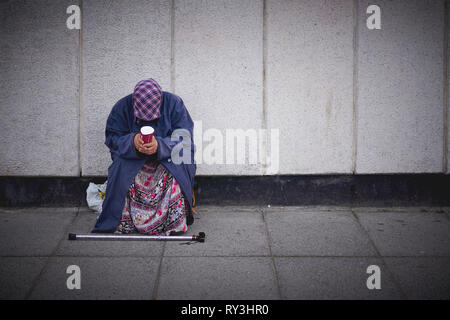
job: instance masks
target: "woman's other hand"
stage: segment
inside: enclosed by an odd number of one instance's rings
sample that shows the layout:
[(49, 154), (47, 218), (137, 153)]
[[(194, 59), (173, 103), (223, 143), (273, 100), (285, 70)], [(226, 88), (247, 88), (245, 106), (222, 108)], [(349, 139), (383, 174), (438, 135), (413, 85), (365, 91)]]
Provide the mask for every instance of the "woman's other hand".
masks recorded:
[(135, 135), (134, 140), (134, 144), (136, 149), (140, 152), (144, 154), (151, 155), (157, 152), (158, 146), (157, 138), (153, 137), (151, 142), (146, 144), (144, 144), (144, 142), (140, 133), (139, 133)]

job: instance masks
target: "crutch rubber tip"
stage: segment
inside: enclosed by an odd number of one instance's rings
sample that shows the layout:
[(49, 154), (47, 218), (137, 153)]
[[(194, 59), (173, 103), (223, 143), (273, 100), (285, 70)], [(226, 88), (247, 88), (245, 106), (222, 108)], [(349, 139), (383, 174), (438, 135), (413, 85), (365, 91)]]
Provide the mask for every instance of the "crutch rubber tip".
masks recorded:
[(199, 242), (205, 242), (205, 238), (206, 236), (204, 232), (199, 232), (198, 239)]
[(76, 240), (76, 234), (73, 233), (69, 233), (68, 238), (68, 240)]

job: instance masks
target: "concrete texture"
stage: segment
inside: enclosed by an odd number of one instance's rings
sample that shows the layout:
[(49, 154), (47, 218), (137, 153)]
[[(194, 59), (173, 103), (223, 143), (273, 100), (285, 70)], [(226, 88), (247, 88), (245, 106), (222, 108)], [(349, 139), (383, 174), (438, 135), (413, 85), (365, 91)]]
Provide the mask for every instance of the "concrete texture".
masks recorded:
[[(225, 210), (220, 207), (211, 207), (211, 208), (199, 210), (198, 215), (194, 217), (198, 223), (194, 223), (190, 228), (191, 232), (197, 234), (205, 230), (209, 230), (206, 243), (202, 244), (188, 245), (180, 245), (180, 243), (167, 243), (165, 249), (165, 255), (170, 256), (264, 256), (269, 254), (269, 249), (265, 227), (263, 218), (260, 210), (256, 208), (228, 207)], [(222, 240), (228, 238), (227, 242)], [(224, 229), (223, 226), (229, 226)]]
[(400, 0), (402, 1), (378, 1), (377, 5), (381, 8), (382, 21), (381, 30), (369, 30), (366, 26), (366, 8), (373, 2), (360, 0), (358, 13), (357, 106), (357, 148), (356, 173), (423, 172), (442, 172), (443, 146), (443, 60), (444, 1)]
[[(450, 24), (449, 26), (450, 20), (450, 5), (447, 0), (446, 5), (446, 9), (447, 19), (445, 27), (446, 33), (444, 33), (444, 39), (447, 43), (447, 83), (444, 83), (444, 87), (447, 91), (446, 90), (447, 98), (447, 103), (446, 108), (447, 117), (444, 121), (446, 120), (447, 130), (447, 141), (443, 141), (447, 146), (447, 157), (446, 161), (447, 163), (446, 171), (447, 174), (450, 174), (450, 124), (449, 126), (450, 120), (450, 62), (449, 64), (450, 58)], [(444, 165), (445, 167), (445, 162)]]
[[(329, 300), (336, 299), (402, 299), (404, 297), (398, 287), (396, 286), (381, 259), (377, 258), (337, 258), (333, 257), (321, 258), (315, 258), (307, 257), (303, 258), (295, 257), (283, 257), (279, 258), (275, 258), (275, 262), (279, 276), (281, 295), (281, 299), (325, 299)], [(368, 275), (366, 271), (369, 265), (376, 265), (380, 267), (381, 277), (381, 290), (368, 290), (366, 283)]]
[[(1, 221), (0, 228), (0, 252), (2, 256), (50, 256), (56, 249), (63, 236), (62, 236), (66, 229), (74, 219), (78, 210), (77, 208), (53, 208), (50, 210), (43, 208), (29, 208), (25, 209), (0, 209), (0, 217)], [(15, 230), (13, 236), (10, 235), (11, 230)]]
[(220, 164), (208, 165), (210, 157), (202, 159), (203, 163), (198, 166), (198, 174), (254, 175), (262, 173), (261, 163), (263, 159), (259, 158), (257, 164), (249, 164), (248, 153), (245, 158), (245, 164), (236, 164), (236, 159), (231, 166), (226, 164), (226, 129), (259, 130), (262, 126), (263, 62), (263, 1), (251, 1), (228, 0), (215, 1), (182, 0), (175, 1), (174, 18), (174, 92), (182, 97), (193, 119), (202, 122), (202, 129), (198, 126), (194, 137), (199, 138), (205, 132), (203, 145), (197, 143), (198, 152), (207, 155), (211, 154), (213, 146), (211, 142), (215, 141), (214, 132), (210, 132), (211, 136), (205, 131), (212, 128), (218, 130), (223, 137), (223, 142), (217, 142), (224, 156), (216, 155)]
[(355, 213), (361, 224), (367, 231), (378, 249), (383, 256), (450, 256), (450, 221), (442, 210), (437, 210), (429, 211), (425, 209), (417, 211), (402, 211), (398, 212), (387, 209), (379, 209), (378, 211), (371, 209), (354, 209)]
[(329, 211), (318, 208), (304, 209), (299, 213), (295, 206), (291, 209), (284, 207), (275, 207), (268, 209), (264, 209), (264, 218), (267, 223), (272, 254), (276, 256), (349, 256), (357, 255), (360, 256), (375, 256), (376, 253), (369, 240), (352, 214), (350, 210), (335, 210)]
[(280, 129), (280, 174), (318, 173), (349, 173), (352, 169), (353, 65), (353, 1), (304, 1), (267, 1), (267, 17), (266, 28), (267, 32), (266, 83), (267, 104), (266, 108), (267, 128)]
[(38, 258), (14, 257), (1, 257), (0, 270), (1, 281), (0, 292), (0, 299), (25, 299), (28, 293), (33, 286), (33, 282), (38, 276), (40, 272), (43, 268), (48, 258), (42, 257)]
[(450, 257), (425, 257), (423, 258), (385, 258), (386, 263), (396, 280), (402, 287), (408, 299), (448, 299), (450, 288)]
[[(178, 242), (153, 242), (67, 241), (67, 232), (86, 232), (92, 228), (96, 214), (83, 208), (67, 208), (65, 212), (57, 208), (35, 208), (26, 212), (22, 210), (2, 209), (0, 214), (2, 221), (0, 255), (0, 299), (254, 299), (450, 299), (450, 252), (444, 249), (450, 247), (450, 207), (420, 207), (381, 208), (309, 206), (276, 208), (199, 206), (200, 213), (188, 231), (188, 236), (203, 230), (207, 236), (206, 243)], [(411, 232), (404, 232), (396, 227), (384, 228), (385, 238), (377, 237), (370, 226), (377, 225), (383, 215), (395, 220), (399, 214)], [(66, 286), (68, 265), (79, 265), (81, 273), (81, 290), (69, 290)], [(376, 264), (380, 269), (381, 290), (369, 290), (366, 285), (369, 275), (366, 268)], [(442, 218), (441, 223), (433, 222), (435, 214)], [(396, 252), (385, 249), (394, 247)], [(421, 252), (425, 246), (427, 255)]]
[[(29, 297), (31, 299), (72, 299), (125, 299), (151, 299), (153, 292), (155, 283), (157, 267), (159, 262), (159, 258), (125, 258), (111, 257), (105, 258), (65, 257), (63, 258), (51, 258), (39, 280), (36, 286)], [(81, 274), (81, 290), (69, 290), (66, 285), (66, 281), (69, 276), (66, 272), (68, 266), (75, 265), (80, 266)]]
[[(444, 46), (448, 44), (448, 0), (405, 0), (376, 2), (381, 9), (381, 30), (369, 30), (366, 25), (368, 1), (337, 0), (268, 1), (134, 0), (125, 2), (118, 0), (83, 0), (81, 31), (66, 28), (67, 7), (81, 2), (48, 0), (35, 1), (1, 1), (1, 53), (0, 125), (3, 134), (0, 140), (0, 176), (87, 176), (105, 176), (111, 160), (103, 139), (106, 119), (115, 101), (132, 92), (137, 81), (150, 76), (157, 79), (164, 89), (180, 95), (197, 124), (196, 141), (202, 163), (198, 167), (198, 175), (240, 175), (360, 173), (412, 173), (447, 172), (450, 155), (450, 112), (444, 113), (444, 88), (448, 91), (449, 49), (444, 58)], [(227, 134), (229, 129), (240, 129), (257, 134), (257, 151), (245, 152), (245, 164), (207, 164), (207, 156), (214, 153), (212, 140), (218, 143), (217, 161), (225, 163)], [(279, 129), (279, 167), (270, 167), (272, 149), (271, 134), (259, 129)], [(248, 163), (257, 152), (256, 164)]]
[(137, 82), (146, 78), (153, 78), (159, 82), (163, 90), (170, 91), (171, 26), (170, 1), (154, 1), (136, 0), (124, 2), (119, 0), (111, 0), (98, 1), (84, 0), (83, 5), (83, 41), (82, 45), (83, 57), (83, 88), (81, 141), (82, 145), (82, 171), (84, 176), (95, 175), (106, 175), (110, 160), (109, 150), (104, 144), (104, 132), (107, 118), (114, 104), (121, 98), (132, 93)]
[(161, 268), (161, 277), (158, 290), (158, 299), (227, 299), (231, 300), (246, 299), (254, 300), (267, 299), (278, 299), (277, 284), (273, 270), (271, 261), (269, 257), (241, 257), (237, 258), (229, 257), (186, 257), (182, 258), (176, 257), (164, 257)]
[(80, 169), (78, 163), (79, 89), (79, 34), (77, 30), (69, 30), (66, 26), (66, 9), (69, 5), (78, 3), (78, 1), (53, 1), (46, 0), (38, 2), (20, 1), (2, 1), (0, 5), (1, 24), (0, 53), (0, 126), (2, 133), (0, 140), (0, 175), (55, 176), (78, 176)]

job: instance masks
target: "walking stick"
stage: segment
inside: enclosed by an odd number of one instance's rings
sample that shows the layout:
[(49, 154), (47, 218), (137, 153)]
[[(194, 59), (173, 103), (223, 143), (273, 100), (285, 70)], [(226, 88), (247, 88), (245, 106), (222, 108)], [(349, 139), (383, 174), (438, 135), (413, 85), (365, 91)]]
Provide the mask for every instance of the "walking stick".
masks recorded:
[(199, 232), (199, 235), (185, 236), (162, 236), (140, 235), (114, 234), (79, 234), (69, 233), (68, 238), (70, 240), (129, 240), (152, 241), (190, 241), (205, 242), (206, 236), (204, 232)]

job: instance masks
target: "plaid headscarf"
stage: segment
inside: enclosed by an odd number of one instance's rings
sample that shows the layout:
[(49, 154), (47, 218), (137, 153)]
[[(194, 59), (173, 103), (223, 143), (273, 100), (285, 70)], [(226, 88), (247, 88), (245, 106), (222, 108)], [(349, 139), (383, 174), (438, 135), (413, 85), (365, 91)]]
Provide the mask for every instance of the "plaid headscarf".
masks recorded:
[(154, 79), (150, 78), (143, 80), (139, 81), (135, 87), (132, 97), (134, 112), (135, 117), (143, 120), (150, 121), (156, 119), (160, 117), (160, 107), (162, 99), (162, 90), (158, 83)]

